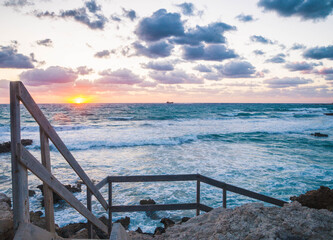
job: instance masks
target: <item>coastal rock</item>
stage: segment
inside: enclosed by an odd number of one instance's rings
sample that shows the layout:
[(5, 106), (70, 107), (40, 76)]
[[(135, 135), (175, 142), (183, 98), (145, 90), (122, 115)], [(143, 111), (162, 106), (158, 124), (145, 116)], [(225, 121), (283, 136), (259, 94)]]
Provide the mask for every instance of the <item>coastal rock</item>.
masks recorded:
[(68, 225), (67, 225), (61, 228), (57, 229), (57, 231), (56, 231), (58, 235), (64, 238), (72, 238), (72, 236), (76, 235), (79, 231), (86, 228), (87, 227), (87, 223), (73, 223)]
[(324, 114), (329, 116), (333, 116), (333, 113), (324, 113)]
[[(156, 212), (157, 211), (146, 211), (146, 215), (153, 220), (157, 220), (160, 219), (160, 218)], [(148, 198), (150, 199), (146, 199), (140, 200), (140, 205), (147, 205), (156, 204), (156, 202), (152, 199)]]
[(29, 188), (29, 197), (31, 197), (35, 195), (37, 193), (33, 190), (30, 190)]
[(30, 222), (39, 227), (45, 229), (46, 224), (45, 219), (45, 217), (40, 217), (44, 214), (40, 211), (35, 212), (31, 211), (30, 211)]
[(164, 224), (164, 228), (166, 229), (173, 226), (175, 223), (175, 222), (168, 218), (162, 218), (160, 222)]
[(320, 186), (320, 188), (316, 190), (309, 191), (297, 197), (297, 196), (290, 197), (290, 200), (299, 202), (302, 206), (306, 206), (310, 208), (321, 209), (327, 209), (331, 211), (333, 211), (333, 189), (324, 186)]
[[(101, 230), (98, 228), (94, 226), (93, 225), (93, 229), (96, 234), (94, 235), (96, 235), (101, 239), (109, 239), (109, 236)], [(101, 220), (107, 227), (108, 225), (108, 219), (104, 216), (100, 217), (99, 220)], [(94, 238), (96, 238), (95, 236)]]
[(115, 221), (115, 223), (121, 223), (121, 225), (126, 229), (124, 230), (128, 230), (128, 228), (130, 224), (130, 217), (125, 216), (127, 217), (123, 218), (122, 218)]
[(249, 239), (307, 239), (311, 240), (320, 239), (333, 239), (333, 233), (332, 229), (333, 223), (333, 213), (324, 209), (321, 210), (306, 208), (296, 201), (283, 207), (265, 207), (260, 203), (253, 203), (244, 205), (233, 209), (217, 208), (207, 213), (192, 218), (185, 223), (168, 228), (165, 233), (160, 236), (155, 236), (155, 240), (188, 239), (205, 239), (209, 240), (218, 239), (234, 240)]
[[(63, 185), (64, 187), (68, 189), (71, 193), (80, 192), (82, 191), (81, 187), (82, 186), (78, 184), (76, 185)], [(53, 193), (53, 202), (56, 203), (61, 200), (63, 199), (59, 196), (59, 195), (54, 192)], [(38, 185), (37, 188), (41, 190), (43, 196), (44, 196), (43, 187), (43, 185)], [(44, 206), (44, 200), (42, 200), (42, 206)]]
[(181, 220), (180, 224), (187, 222), (189, 219), (190, 221), (190, 217), (183, 217)]
[(10, 198), (8, 198), (5, 194), (1, 193), (0, 194), (0, 239), (5, 240), (9, 240), (13, 239), (14, 235), (13, 228), (13, 215), (10, 204)]
[(153, 199), (142, 199), (144, 200), (140, 200), (140, 205), (157, 204), (156, 203)]
[(319, 132), (314, 132), (316, 133), (312, 133), (311, 135), (317, 137), (328, 137), (328, 135), (327, 134), (323, 134)]
[(163, 234), (164, 232), (165, 234), (165, 229), (162, 227), (157, 227), (154, 232), (154, 236)]
[[(11, 142), (9, 141), (10, 142), (6, 142), (0, 143), (0, 153), (4, 153), (12, 151), (11, 150)], [(28, 139), (22, 139), (21, 142), (21, 144), (25, 146), (30, 145), (32, 145), (33, 141), (34, 140)]]

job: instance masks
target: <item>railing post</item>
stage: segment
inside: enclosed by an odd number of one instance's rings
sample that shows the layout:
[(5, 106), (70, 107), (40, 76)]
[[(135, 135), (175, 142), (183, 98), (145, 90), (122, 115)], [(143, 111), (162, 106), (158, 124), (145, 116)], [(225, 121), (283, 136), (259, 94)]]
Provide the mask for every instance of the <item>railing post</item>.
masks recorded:
[(112, 209), (111, 211), (112, 203), (112, 182), (108, 180), (108, 206), (109, 204), (108, 209), (108, 216), (109, 214), (108, 223), (108, 228), (109, 234), (111, 234), (112, 226)]
[[(90, 211), (92, 211), (92, 196), (91, 192), (88, 187), (87, 190), (87, 209)], [(91, 239), (93, 238), (93, 228), (92, 223), (88, 220), (87, 228), (88, 230), (88, 238)]]
[(197, 216), (200, 215), (200, 205), (199, 207), (200, 203), (200, 181), (198, 178), (197, 182), (197, 186), (196, 197), (196, 202), (197, 206), (196, 213)]
[(223, 189), (223, 208), (226, 208), (227, 207), (227, 203), (226, 200), (227, 202), (226, 196), (227, 198), (227, 192), (225, 186)]
[[(55, 231), (54, 214), (53, 199), (53, 192), (46, 183), (43, 183), (44, 200), (45, 214), (46, 230), (47, 230), (52, 233), (56, 232)], [(50, 152), (49, 144), (49, 140), (45, 132), (41, 127), (40, 130), (40, 135), (41, 153), (41, 157), (43, 166), (51, 173)]]
[(11, 148), (12, 182), (13, 207), (14, 219), (14, 231), (16, 231), (20, 223), (30, 222), (29, 209), (28, 182), (28, 175), (27, 168), (20, 163), (21, 153), (18, 147), (21, 142), (20, 121), (20, 102), (18, 98), (20, 90), (20, 82), (10, 82), (10, 107), (11, 129)]

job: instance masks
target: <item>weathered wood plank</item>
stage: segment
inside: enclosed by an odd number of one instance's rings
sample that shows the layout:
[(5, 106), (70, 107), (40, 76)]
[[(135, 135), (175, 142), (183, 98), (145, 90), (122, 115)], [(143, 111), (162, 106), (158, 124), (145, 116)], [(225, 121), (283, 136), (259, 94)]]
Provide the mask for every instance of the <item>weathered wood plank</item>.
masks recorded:
[(203, 204), (199, 204), (199, 209), (203, 211), (208, 212), (212, 210), (213, 208), (210, 207)]
[(192, 181), (197, 180), (197, 174), (184, 174), (182, 175), (146, 175), (126, 176), (110, 176), (108, 177), (110, 182), (147, 182), (166, 181)]
[[(45, 216), (46, 228), (49, 232), (54, 233), (55, 231), (54, 213), (53, 202), (53, 193), (52, 191), (44, 181), (43, 184), (44, 200), (45, 212)], [(49, 142), (48, 138), (45, 132), (40, 127), (40, 134), (41, 154), (41, 158), (43, 166), (51, 173), (50, 153)]]
[(200, 203), (200, 182), (201, 181), (197, 180), (197, 184), (196, 195), (197, 206), (196, 213), (197, 216), (200, 215), (200, 211), (199, 207)]
[(44, 166), (40, 164), (36, 158), (27, 150), (20, 144), (17, 145), (21, 150), (22, 157), (20, 162), (24, 165), (39, 178), (44, 182), (55, 192), (80, 213), (92, 223), (106, 233), (108, 233), (108, 228), (95, 216), (70, 192), (50, 173), (48, 171)]
[(26, 167), (20, 164), (20, 159), (21, 155), (17, 148), (17, 144), (21, 142), (20, 121), (20, 103), (18, 97), (19, 88), (20, 88), (19, 82), (10, 82), (10, 107), (11, 129), (11, 154), (12, 176), (12, 190), (13, 198), (14, 228), (15, 232), (18, 228), (20, 223), (29, 223), (29, 207), (28, 184), (28, 173)]
[(196, 203), (186, 203), (184, 204), (161, 204), (143, 205), (139, 205), (119, 206), (116, 205), (110, 207), (113, 213), (114, 212), (129, 212), (142, 211), (146, 211), (173, 210), (189, 210), (198, 208)]
[(223, 188), (223, 191), (222, 196), (223, 194), (222, 198), (224, 199), (222, 199), (223, 203), (223, 208), (227, 208), (227, 193), (226, 188)]
[(109, 217), (108, 222), (108, 229), (110, 234), (111, 234), (112, 226), (112, 212), (111, 208), (112, 204), (112, 182), (108, 182), (108, 202), (109, 206), (108, 213)]
[[(87, 208), (91, 213), (92, 211), (92, 197), (91, 193), (89, 189), (87, 189)], [(91, 239), (93, 238), (93, 230), (91, 222), (88, 220), (87, 228), (88, 230), (88, 238)]]
[(19, 82), (19, 97), (22, 102), (26, 108), (34, 118), (36, 121), (45, 132), (56, 147), (69, 164), (82, 180), (95, 196), (104, 208), (106, 211), (108, 206), (106, 201), (87, 175), (78, 163), (61, 139), (44, 115), (29, 93), (21, 82)]
[(96, 183), (96, 188), (99, 190), (100, 189), (108, 183), (108, 177), (107, 177), (102, 180), (97, 184)]

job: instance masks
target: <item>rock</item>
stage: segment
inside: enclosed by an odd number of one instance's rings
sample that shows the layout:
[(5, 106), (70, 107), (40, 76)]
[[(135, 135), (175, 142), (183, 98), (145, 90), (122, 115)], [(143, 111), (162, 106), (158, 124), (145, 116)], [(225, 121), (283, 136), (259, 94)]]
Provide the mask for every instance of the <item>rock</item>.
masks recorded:
[[(11, 143), (10, 141), (8, 142), (4, 142), (0, 144), (0, 153), (4, 153), (12, 151), (11, 150)], [(21, 139), (21, 144), (25, 146), (30, 145), (33, 143), (33, 140), (29, 139)]]
[(130, 224), (130, 217), (125, 216), (127, 217), (123, 218), (122, 218), (115, 221), (115, 223), (121, 223), (122, 227), (123, 226), (127, 231)]
[[(108, 234), (104, 233), (103, 231), (98, 228), (94, 226), (93, 225), (93, 229), (95, 233), (95, 235), (96, 235), (101, 239), (109, 239), (109, 238)], [(100, 217), (99, 220), (101, 220), (107, 227), (108, 225), (108, 219), (104, 216)], [(95, 236), (94, 238), (96, 238)]]
[(160, 235), (164, 233), (165, 233), (165, 229), (162, 227), (157, 227), (154, 232), (154, 237), (156, 235)]
[(187, 222), (190, 218), (191, 217), (183, 217), (181, 220), (180, 224), (183, 223)]
[(152, 234), (140, 233), (132, 231), (131, 231), (129, 232), (128, 233), (128, 234), (131, 240), (153, 240), (154, 238)]
[(35, 212), (31, 211), (30, 211), (30, 222), (39, 227), (45, 229), (46, 224), (45, 219), (45, 217), (40, 217), (44, 214), (40, 211)]
[[(73, 239), (88, 239), (88, 230), (86, 229), (82, 229), (78, 231), (74, 234), (74, 235), (69, 238)], [(97, 239), (95, 238), (99, 239), (96, 235), (94, 238)]]
[(327, 134), (323, 134), (318, 132), (314, 132), (316, 133), (312, 133), (311, 135), (317, 137), (328, 137), (328, 135)]
[[(81, 186), (81, 185), (76, 184), (78, 185), (63, 185), (64, 187), (68, 189), (71, 193), (80, 192), (82, 191)], [(60, 196), (54, 192), (53, 193), (53, 203), (56, 203), (63, 199)], [(38, 185), (37, 188), (41, 190), (43, 196), (44, 196), (43, 187), (43, 185)], [(42, 206), (44, 206), (44, 200), (42, 200)]]
[(146, 199), (148, 200), (144, 199), (142, 200), (140, 200), (140, 205), (157, 204), (156, 203), (153, 199)]
[(139, 226), (136, 231), (135, 229), (135, 232), (140, 233), (142, 234), (143, 232), (141, 228)]
[(35, 195), (37, 193), (33, 190), (30, 190), (29, 188), (29, 197), (31, 197)]
[(1, 193), (0, 194), (0, 239), (3, 240), (10, 240), (14, 238), (13, 223), (13, 214), (11, 209), (11, 205), (10, 198), (8, 198), (5, 194)]
[(320, 186), (319, 190), (314, 190), (306, 192), (305, 194), (301, 194), (301, 195), (297, 197), (297, 196), (290, 197), (291, 202), (292, 201), (296, 201), (302, 204), (302, 206), (306, 206), (310, 208), (321, 209), (327, 209), (331, 211), (333, 211), (333, 189), (324, 186)]
[[(152, 219), (152, 220), (156, 220), (160, 219), (160, 218), (156, 212), (157, 211), (146, 211), (146, 215)], [(149, 205), (156, 204), (156, 202), (152, 199), (148, 198), (150, 199), (146, 199), (140, 200), (140, 205)]]
[(87, 223), (74, 223), (67, 225), (61, 228), (57, 229), (57, 231), (56, 231), (58, 235), (64, 238), (72, 238), (75, 234), (81, 230), (86, 228), (87, 227)]
[(333, 113), (324, 113), (324, 114), (329, 116), (333, 116)]
[(175, 222), (168, 218), (162, 218), (160, 222), (164, 224), (164, 228), (167, 229), (168, 227), (172, 227), (175, 223)]

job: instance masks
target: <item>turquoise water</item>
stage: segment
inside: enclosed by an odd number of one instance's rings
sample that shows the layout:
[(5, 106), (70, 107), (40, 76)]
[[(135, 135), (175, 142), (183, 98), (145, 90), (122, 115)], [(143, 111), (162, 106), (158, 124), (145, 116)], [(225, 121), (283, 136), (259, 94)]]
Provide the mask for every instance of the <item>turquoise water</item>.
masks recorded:
[[(333, 116), (327, 116), (323, 113), (333, 112), (333, 105), (305, 104), (90, 104), (80, 105), (60, 104), (40, 105), (43, 112), (91, 179), (100, 180), (109, 175), (172, 174), (199, 173), (241, 187), (287, 201), (290, 196), (297, 195), (316, 188), (322, 185), (333, 187)], [(195, 183), (130, 183), (114, 184), (114, 204), (137, 204), (142, 199), (150, 197), (159, 203), (182, 203), (195, 201)], [(52, 171), (63, 184), (74, 184), (79, 178), (51, 144)], [(22, 138), (34, 139), (33, 145), (26, 147), (40, 160), (39, 128), (22, 106), (21, 116)], [(126, 216), (131, 216), (131, 229), (141, 228), (145, 231), (152, 231), (159, 224), (159, 220), (152, 220), (143, 213), (132, 213), (114, 214), (113, 220)], [(62, 226), (72, 222), (84, 221), (83, 217), (65, 203), (55, 204), (56, 210), (56, 222)], [(10, 153), (0, 154), (0, 191), (11, 195)], [(222, 206), (221, 190), (202, 184), (202, 203), (214, 207)], [(9, 112), (9, 105), (0, 105), (0, 142), (10, 141)], [(182, 216), (194, 216), (194, 211), (157, 212), (159, 217), (170, 217), (177, 220)], [(251, 201), (250, 199), (228, 193), (228, 206), (232, 207)], [(30, 210), (41, 210), (41, 194), (37, 189), (37, 195), (30, 199)], [(34, 190), (40, 182), (34, 175), (29, 175), (29, 187)], [(97, 216), (106, 214), (95, 200), (92, 206)], [(317, 138), (310, 135), (315, 132), (327, 133), (329, 138)], [(85, 192), (74, 194), (85, 203)], [(102, 188), (102, 193), (107, 198), (107, 188)]]

